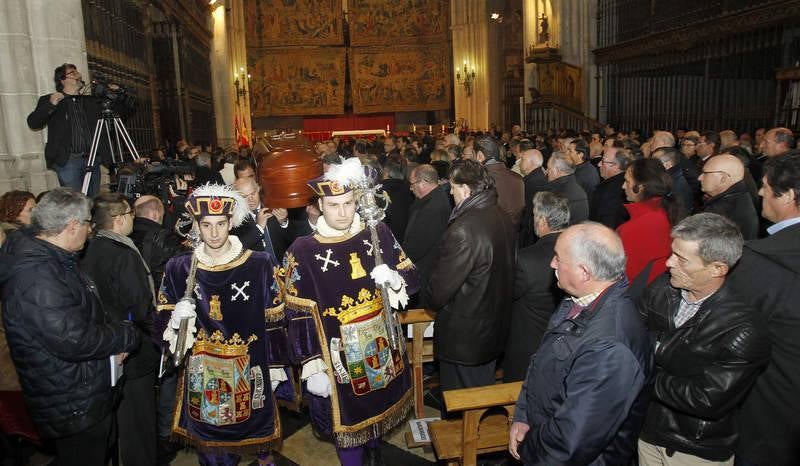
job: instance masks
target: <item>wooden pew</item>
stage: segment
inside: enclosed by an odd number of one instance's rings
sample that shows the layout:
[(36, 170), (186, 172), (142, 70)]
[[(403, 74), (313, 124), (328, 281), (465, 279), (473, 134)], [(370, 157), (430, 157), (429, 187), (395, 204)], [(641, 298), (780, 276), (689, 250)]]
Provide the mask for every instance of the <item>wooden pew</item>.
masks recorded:
[[(508, 437), (509, 427), (514, 414), (515, 404), (522, 387), (522, 382), (510, 383), (447, 391), (443, 393), (447, 412), (462, 412), (462, 419), (443, 420), (428, 424), (437, 459), (447, 461), (447, 465), (476, 466), (478, 454), (502, 451), (508, 449)], [(502, 413), (491, 412), (487, 414), (490, 408), (503, 407)]]
[(401, 324), (406, 324), (411, 326), (413, 339), (407, 343), (407, 352), (412, 368), (412, 375), (415, 405), (415, 415), (418, 419), (424, 417), (423, 363), (433, 361), (433, 343), (432, 339), (424, 339), (423, 335), (425, 330), (430, 323), (434, 321), (435, 315), (433, 311), (426, 309), (410, 309), (410, 310), (398, 313), (398, 319)]

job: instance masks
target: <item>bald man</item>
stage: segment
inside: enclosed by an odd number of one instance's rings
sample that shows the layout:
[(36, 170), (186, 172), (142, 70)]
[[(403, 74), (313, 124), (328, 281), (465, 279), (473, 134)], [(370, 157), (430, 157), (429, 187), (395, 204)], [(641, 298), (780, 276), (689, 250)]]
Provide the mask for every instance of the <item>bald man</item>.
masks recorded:
[(547, 177), (543, 169), (543, 165), (544, 161), (542, 153), (536, 149), (524, 150), (520, 155), (519, 168), (523, 177), (525, 204), (520, 223), (519, 248), (532, 245), (534, 241), (534, 234), (532, 220), (533, 197), (538, 192), (547, 184)]
[(628, 464), (635, 453), (635, 441), (645, 414), (652, 377), (651, 346), (635, 305), (627, 292), (628, 284), (625, 274), (625, 254), (620, 237), (612, 230), (595, 222), (568, 227), (557, 239), (551, 263), (558, 285), (567, 295), (554, 312), (530, 365), (525, 384), (519, 396), (509, 436), (509, 449), (512, 456), (526, 464)]
[(699, 179), (703, 193), (707, 196), (702, 211), (720, 214), (728, 218), (737, 224), (745, 240), (756, 239), (758, 234), (758, 216), (744, 181), (745, 168), (743, 164), (737, 157), (727, 154), (721, 154), (708, 159), (702, 170)]
[(242, 224), (232, 230), (231, 234), (237, 236), (242, 243), (243, 247), (255, 251), (270, 251), (275, 257), (279, 263), (289, 245), (288, 218), (288, 210), (281, 208), (270, 209), (262, 204), (261, 195), (261, 188), (254, 178), (238, 178), (234, 183), (233, 187), (245, 198), (251, 213)]

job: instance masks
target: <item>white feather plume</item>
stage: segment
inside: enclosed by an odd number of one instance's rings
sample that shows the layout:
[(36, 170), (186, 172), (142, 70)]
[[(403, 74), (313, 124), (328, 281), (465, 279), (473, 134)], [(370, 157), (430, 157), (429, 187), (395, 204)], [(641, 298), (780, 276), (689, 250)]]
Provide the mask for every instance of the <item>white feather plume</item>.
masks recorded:
[(226, 197), (234, 199), (234, 206), (231, 221), (234, 228), (242, 224), (242, 223), (250, 212), (246, 201), (241, 194), (230, 186), (208, 183), (195, 189), (192, 194), (193, 197), (211, 196), (214, 197)]
[(335, 164), (330, 166), (329, 170), (325, 175), (326, 179), (337, 183), (342, 186), (349, 186), (353, 188), (363, 183), (365, 177), (363, 167), (360, 161), (356, 156), (351, 158), (347, 159), (341, 164)]

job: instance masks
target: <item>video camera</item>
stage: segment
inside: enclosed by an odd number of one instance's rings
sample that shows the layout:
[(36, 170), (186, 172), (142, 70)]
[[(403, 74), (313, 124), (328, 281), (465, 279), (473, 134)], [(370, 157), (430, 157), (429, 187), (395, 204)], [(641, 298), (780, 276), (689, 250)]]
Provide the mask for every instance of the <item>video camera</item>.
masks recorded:
[(175, 182), (175, 177), (194, 177), (197, 168), (193, 163), (169, 159), (163, 162), (155, 164), (126, 164), (118, 170), (116, 186), (112, 185), (111, 189), (124, 195), (130, 199), (135, 199), (147, 194), (158, 196), (165, 202), (169, 196), (169, 187), (176, 195), (186, 195), (186, 191), (178, 189)]
[(132, 108), (136, 101), (135, 90), (127, 88), (116, 83), (110, 82), (107, 76), (99, 72), (92, 73), (92, 95), (96, 97), (104, 99), (104, 107), (108, 107), (113, 103), (126, 108)]

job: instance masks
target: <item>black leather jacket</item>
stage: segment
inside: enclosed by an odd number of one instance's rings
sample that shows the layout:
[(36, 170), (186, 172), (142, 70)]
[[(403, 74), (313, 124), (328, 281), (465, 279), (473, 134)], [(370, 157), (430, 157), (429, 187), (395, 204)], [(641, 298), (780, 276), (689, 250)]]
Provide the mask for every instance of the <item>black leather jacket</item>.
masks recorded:
[(452, 213), (449, 225), (442, 238), (440, 254), (435, 258), (423, 298), (431, 309), (436, 310), (434, 342), (437, 357), (448, 362), (469, 365), (484, 364), (498, 357), (504, 349), (507, 336), (513, 294), (516, 232), (508, 215), (498, 207), (496, 190), (491, 189), (475, 194), (466, 200)]
[(674, 320), (681, 298), (681, 292), (670, 285), (668, 272), (654, 281), (647, 289), (640, 302), (640, 310), (655, 345), (656, 376), (653, 393), (641, 439), (653, 444), (714, 461), (722, 461), (731, 457), (738, 434), (735, 421), (737, 408), (769, 360), (770, 344), (768, 333), (757, 313), (734, 294), (727, 283), (702, 303), (697, 313), (679, 328), (675, 328)]
[(138, 334), (130, 322), (111, 323), (103, 309), (92, 281), (80, 271), (76, 262), (76, 253), (70, 253), (42, 240), (26, 235), (17, 240), (9, 251), (14, 257), (13, 275), (3, 284), (3, 322), (6, 328), (8, 344), (15, 364), (30, 415), (41, 435), (46, 438), (62, 437), (86, 430), (111, 413), (115, 402), (114, 391), (111, 386), (109, 355), (133, 351), (139, 346)]

